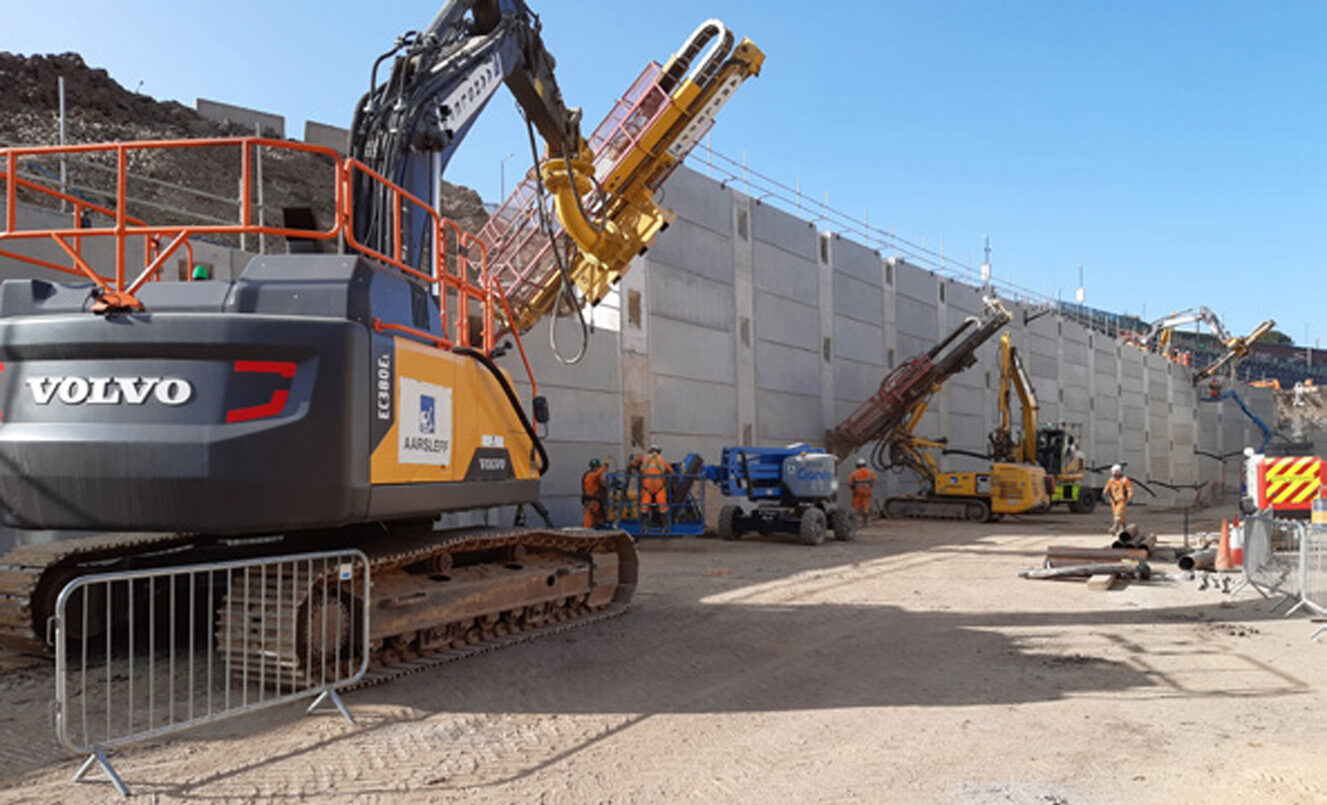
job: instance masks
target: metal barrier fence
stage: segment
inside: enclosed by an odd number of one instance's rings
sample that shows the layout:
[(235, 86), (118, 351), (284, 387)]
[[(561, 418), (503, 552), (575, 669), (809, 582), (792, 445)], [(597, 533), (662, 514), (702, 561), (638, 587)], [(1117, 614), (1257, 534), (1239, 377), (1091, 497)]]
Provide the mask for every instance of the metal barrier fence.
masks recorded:
[(1231, 593), (1237, 592), (1245, 587), (1252, 587), (1265, 597), (1276, 593), (1284, 598), (1274, 608), (1298, 601), (1303, 587), (1301, 573), (1304, 536), (1304, 524), (1295, 521), (1279, 520), (1268, 516), (1252, 515), (1245, 518), (1243, 526), (1243, 548), (1242, 581)]
[(76, 578), (61, 591), (51, 626), (56, 653), (56, 732), (63, 747), (87, 758), (73, 778), (78, 781), (96, 762), (124, 797), (129, 790), (107, 759), (107, 749), (308, 697), (316, 697), (308, 712), (329, 700), (350, 723), (355, 723), (335, 691), (360, 679), (367, 669), (369, 642), (369, 563), (362, 551), (348, 550), (97, 574)]
[[(1308, 525), (1304, 542), (1303, 559), (1303, 584), (1301, 590), (1301, 603), (1318, 615), (1327, 615), (1327, 524), (1315, 524)], [(1315, 639), (1326, 630), (1327, 626), (1322, 626), (1311, 635)]]

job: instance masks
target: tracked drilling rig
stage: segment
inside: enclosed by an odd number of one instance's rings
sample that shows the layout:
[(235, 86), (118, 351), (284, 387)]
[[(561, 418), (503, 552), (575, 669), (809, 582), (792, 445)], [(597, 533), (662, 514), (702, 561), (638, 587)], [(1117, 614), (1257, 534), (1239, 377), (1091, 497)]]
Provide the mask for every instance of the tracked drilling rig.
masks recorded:
[[(79, 283), (15, 280), (0, 283), (0, 518), (12, 528), (69, 530), (96, 535), (22, 547), (0, 560), (0, 646), (45, 653), (46, 624), (62, 586), (82, 573), (307, 550), (360, 547), (372, 561), (374, 600), (336, 603), (373, 609), (372, 661), (386, 667), (415, 656), (617, 609), (630, 598), (636, 579), (636, 551), (625, 533), (526, 528), (434, 530), (439, 513), (537, 503), (548, 460), (537, 427), (549, 417), (542, 398), (522, 402), (497, 357), (561, 300), (568, 309), (596, 301), (668, 222), (654, 194), (742, 82), (759, 72), (764, 54), (715, 20), (703, 23), (666, 65), (652, 65), (589, 141), (580, 134), (580, 112), (565, 106), (534, 14), (519, 0), (451, 0), (424, 31), (408, 33), (375, 64), (371, 88), (356, 108), (349, 158), (309, 145), (257, 138), (77, 146), (73, 151), (114, 165), (120, 179), (114, 200), (103, 205), (36, 182), (24, 164), (55, 158), (70, 148), (0, 149), (6, 208), (0, 254), (77, 276)], [(443, 169), (489, 99), (505, 83), (547, 146), (529, 207), (542, 222), (538, 232), (486, 241), (464, 232), (437, 212)], [(129, 164), (163, 150), (222, 148), (240, 168), (241, 212), (236, 222), (150, 223), (131, 214), (125, 192)], [(253, 211), (256, 150), (296, 150), (329, 163), (336, 217), (329, 227), (258, 224)], [(235, 281), (156, 282), (168, 258), (189, 253), (193, 237), (288, 238), (292, 254), (255, 256)], [(35, 231), (16, 226), (15, 202), (32, 198), (73, 206), (68, 226)], [(19, 241), (55, 245), (68, 261), (9, 251)], [(556, 217), (546, 213), (545, 192), (556, 199)], [(299, 666), (302, 650), (276, 660)]]
[(1012, 319), (1009, 312), (997, 298), (987, 298), (982, 315), (969, 318), (931, 349), (906, 361), (883, 380), (878, 391), (831, 432), (833, 450), (842, 461), (861, 448), (871, 444), (871, 463), (879, 470), (898, 468), (910, 470), (918, 477), (918, 493), (890, 498), (883, 503), (886, 516), (953, 519), (983, 521), (995, 516), (1043, 509), (1049, 505), (1043, 471), (1035, 465), (997, 461), (988, 472), (942, 472), (936, 454), (946, 448), (949, 440), (924, 438), (914, 433), (934, 396), (950, 378), (976, 364), (976, 351)]

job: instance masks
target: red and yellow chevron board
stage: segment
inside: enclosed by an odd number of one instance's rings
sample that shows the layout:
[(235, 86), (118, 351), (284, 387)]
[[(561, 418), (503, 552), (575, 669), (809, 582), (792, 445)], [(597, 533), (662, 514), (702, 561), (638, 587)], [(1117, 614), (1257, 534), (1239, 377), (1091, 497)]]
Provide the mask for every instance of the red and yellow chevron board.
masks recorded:
[(1322, 491), (1325, 479), (1323, 458), (1315, 456), (1292, 456), (1288, 457), (1269, 457), (1264, 459), (1258, 469), (1257, 505), (1259, 509), (1271, 508), (1275, 511), (1309, 511), (1313, 500), (1318, 498)]

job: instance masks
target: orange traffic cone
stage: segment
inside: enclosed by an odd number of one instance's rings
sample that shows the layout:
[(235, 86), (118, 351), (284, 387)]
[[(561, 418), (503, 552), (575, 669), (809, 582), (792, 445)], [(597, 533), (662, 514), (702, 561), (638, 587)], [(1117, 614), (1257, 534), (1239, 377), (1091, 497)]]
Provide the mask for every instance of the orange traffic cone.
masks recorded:
[(1230, 540), (1230, 555), (1232, 566), (1238, 568), (1242, 568), (1244, 559), (1244, 532), (1242, 526), (1237, 526), (1232, 529)]
[(1223, 518), (1221, 529), (1216, 558), (1215, 557), (1214, 568), (1218, 571), (1230, 571), (1233, 567), (1230, 549), (1230, 535), (1229, 522)]

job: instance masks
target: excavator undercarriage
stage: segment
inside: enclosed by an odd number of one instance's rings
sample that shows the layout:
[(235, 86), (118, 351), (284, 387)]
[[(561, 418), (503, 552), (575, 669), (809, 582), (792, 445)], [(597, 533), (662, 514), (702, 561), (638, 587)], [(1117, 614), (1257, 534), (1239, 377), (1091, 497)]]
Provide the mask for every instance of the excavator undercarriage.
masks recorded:
[[(79, 575), (116, 569), (180, 565), (195, 561), (291, 553), (302, 549), (353, 546), (369, 557), (373, 593), (371, 602), (349, 596), (336, 582), (336, 567), (292, 563), (262, 577), (235, 574), (216, 588), (215, 625), (219, 648), (248, 681), (305, 680), (307, 674), (326, 673), (334, 652), (343, 672), (363, 659), (344, 626), (332, 640), (306, 635), (285, 621), (323, 623), (323, 608), (338, 610), (326, 622), (348, 625), (370, 606), (369, 671), (362, 684), (375, 684), (447, 660), (485, 650), (518, 635), (530, 637), (566, 623), (621, 614), (630, 601), (637, 578), (638, 557), (632, 539), (623, 532), (544, 529), (434, 531), (426, 520), (258, 539), (228, 540), (189, 535), (108, 535), (21, 547), (8, 554), (0, 581), (0, 647), (31, 654), (49, 654), (53, 649), (42, 636), (63, 585)], [(69, 624), (70, 638), (97, 637), (123, 620), (128, 601), (119, 595), (108, 603), (90, 602), (89, 616)], [(255, 629), (270, 632), (262, 641), (252, 634)], [(175, 606), (182, 611), (187, 603), (182, 597)]]

